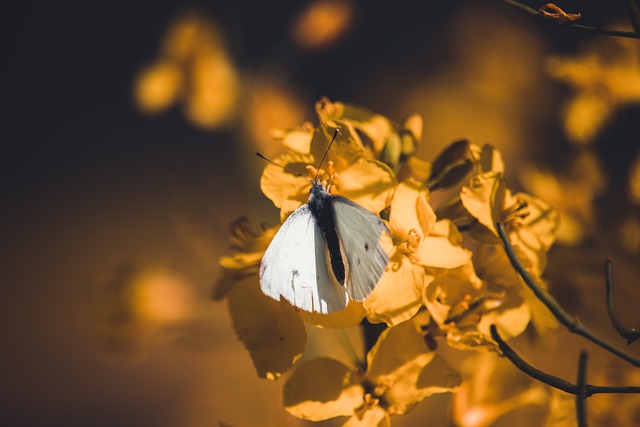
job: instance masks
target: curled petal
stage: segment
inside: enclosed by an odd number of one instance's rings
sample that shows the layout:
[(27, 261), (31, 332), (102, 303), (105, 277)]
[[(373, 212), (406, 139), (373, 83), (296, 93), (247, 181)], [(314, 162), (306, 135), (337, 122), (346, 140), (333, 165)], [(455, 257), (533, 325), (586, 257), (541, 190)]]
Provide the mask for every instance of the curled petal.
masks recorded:
[(304, 349), (306, 341), (306, 335), (304, 324), (293, 307), (287, 303), (275, 301), (262, 293), (259, 286), (259, 280), (257, 275), (252, 275), (235, 284), (228, 292), (228, 302), (234, 328), (238, 337), (244, 344), (250, 354), (259, 377), (269, 379), (276, 379), (289, 369), (300, 357)]
[(286, 411), (296, 417), (313, 421), (319, 421), (341, 416), (349, 416), (354, 414), (356, 408), (360, 407), (364, 402), (364, 390), (361, 385), (357, 374), (338, 361), (328, 358), (317, 358), (301, 364), (286, 382), (283, 393), (283, 403)]
[(473, 177), (468, 183), (464, 185), (461, 191), (460, 196), (462, 203), (469, 213), (494, 234), (497, 236), (496, 223), (502, 220), (502, 214), (508, 190), (504, 179), (501, 173), (495, 172), (487, 172), (480, 175)]
[(398, 185), (391, 204), (390, 222), (394, 228), (407, 231), (413, 229), (419, 231), (423, 240), (430, 233), (436, 222), (436, 217), (434, 212), (428, 202), (429, 195), (429, 191), (423, 184), (418, 182), (413, 179), (407, 179)]

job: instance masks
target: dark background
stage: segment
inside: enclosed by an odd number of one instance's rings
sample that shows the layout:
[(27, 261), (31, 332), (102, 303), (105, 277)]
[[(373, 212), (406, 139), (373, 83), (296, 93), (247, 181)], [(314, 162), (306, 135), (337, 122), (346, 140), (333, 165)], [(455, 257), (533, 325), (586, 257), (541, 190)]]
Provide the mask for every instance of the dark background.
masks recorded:
[[(245, 212), (258, 221), (277, 221), (277, 213), (260, 194), (257, 184), (261, 165), (252, 155), (256, 148), (239, 137), (237, 125), (209, 132), (189, 124), (178, 107), (152, 118), (139, 113), (132, 100), (132, 89), (137, 72), (157, 56), (159, 43), (173, 16), (190, 6), (217, 20), (234, 64), (245, 72), (268, 69), (295, 84), (309, 101), (306, 117), (313, 121), (313, 102), (321, 96), (360, 104), (399, 121), (412, 110), (395, 98), (411, 92), (418, 79), (449, 72), (460, 52), (451, 48), (452, 29), (460, 13), (478, 14), (477, 38), (492, 43), (496, 29), (481, 22), (489, 15), (534, 36), (546, 53), (573, 52), (591, 35), (557, 30), (528, 20), (495, 1), (434, 1), (356, 2), (356, 18), (349, 33), (335, 45), (318, 52), (305, 52), (287, 42), (287, 27), (307, 2), (291, 1), (246, 1), (108, 3), (27, 2), (3, 11), (1, 101), (4, 106), (0, 142), (0, 335), (0, 424), (8, 426), (215, 425), (221, 419), (240, 426), (267, 419), (278, 425), (299, 425), (278, 408), (279, 385), (257, 381), (241, 344), (236, 342), (224, 306), (206, 301), (217, 270), (217, 258), (226, 250), (226, 223)], [(107, 361), (88, 327), (96, 294), (128, 263), (140, 268), (163, 266), (188, 275), (209, 318), (193, 321), (179, 339), (152, 345), (127, 363)], [(541, 142), (512, 148), (511, 156), (516, 163), (525, 156), (558, 164), (569, 150), (557, 119), (559, 100), (569, 92), (566, 87), (547, 81), (553, 95), (530, 109)], [(638, 144), (638, 108), (627, 108), (595, 144), (606, 168), (622, 180)], [(625, 17), (625, 2), (572, 1), (564, 4), (566, 10), (579, 9), (591, 25), (607, 25), (614, 17)], [(604, 210), (613, 216), (627, 205), (618, 197), (612, 195)], [(431, 155), (449, 141), (439, 140), (425, 150)], [(512, 60), (507, 54), (496, 59), (506, 66)], [(199, 238), (201, 251), (195, 251), (192, 236)], [(246, 407), (253, 407), (257, 418), (248, 418)]]

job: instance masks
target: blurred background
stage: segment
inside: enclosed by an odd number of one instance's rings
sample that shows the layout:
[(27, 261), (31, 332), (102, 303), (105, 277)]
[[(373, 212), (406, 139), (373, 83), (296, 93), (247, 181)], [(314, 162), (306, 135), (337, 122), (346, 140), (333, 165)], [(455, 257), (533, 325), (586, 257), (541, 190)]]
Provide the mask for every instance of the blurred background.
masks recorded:
[[(0, 166), (0, 336), (0, 424), (8, 426), (216, 426), (221, 421), (237, 427), (263, 425), (308, 425), (287, 415), (281, 407), (281, 383), (258, 380), (247, 352), (235, 337), (225, 303), (209, 300), (220, 257), (228, 248), (227, 224), (242, 214), (257, 224), (278, 222), (278, 212), (259, 191), (259, 177), (264, 164), (253, 152), (276, 156), (283, 148), (271, 139), (271, 129), (296, 127), (314, 119), (314, 104), (321, 96), (363, 106), (398, 122), (414, 112), (422, 115), (425, 125), (419, 155), (429, 161), (451, 141), (463, 137), (497, 146), (504, 154), (510, 186), (538, 195), (560, 211), (563, 224), (560, 241), (550, 254), (548, 276), (554, 293), (568, 310), (603, 334), (610, 334), (603, 298), (602, 259), (613, 256), (621, 317), (631, 325), (640, 325), (637, 306), (640, 266), (640, 42), (556, 29), (537, 23), (494, 1), (396, 1), (316, 0), (210, 2), (22, 3), (4, 11), (1, 88), (3, 108)], [(584, 24), (629, 29), (626, 2), (573, 1), (561, 3), (567, 12), (582, 12)], [(561, 333), (549, 344), (543, 366), (572, 380), (578, 347)], [(412, 415), (394, 418), (394, 425), (439, 425), (450, 397), (438, 396), (426, 400)], [(337, 345), (333, 335), (313, 331), (315, 351)], [(597, 371), (599, 353), (594, 350), (593, 372)]]

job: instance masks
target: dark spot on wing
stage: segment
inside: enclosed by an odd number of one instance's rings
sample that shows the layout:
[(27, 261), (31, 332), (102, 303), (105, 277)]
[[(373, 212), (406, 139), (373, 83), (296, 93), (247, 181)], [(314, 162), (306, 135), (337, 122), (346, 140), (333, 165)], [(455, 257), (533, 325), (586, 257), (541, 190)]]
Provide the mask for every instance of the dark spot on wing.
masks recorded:
[(368, 243), (365, 243), (364, 245), (365, 251), (368, 251), (369, 250), (369, 246)]
[(293, 269), (292, 272), (293, 277), (296, 277), (300, 275), (299, 271), (297, 269)]
[(361, 263), (361, 259), (360, 258), (356, 258), (358, 259), (356, 260), (358, 265), (362, 264)]

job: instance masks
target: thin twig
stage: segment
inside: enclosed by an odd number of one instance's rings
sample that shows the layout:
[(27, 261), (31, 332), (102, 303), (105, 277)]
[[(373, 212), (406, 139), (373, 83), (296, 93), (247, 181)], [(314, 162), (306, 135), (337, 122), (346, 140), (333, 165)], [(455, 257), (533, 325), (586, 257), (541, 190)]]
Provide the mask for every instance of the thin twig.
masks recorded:
[(612, 259), (608, 258), (605, 261), (604, 269), (606, 292), (606, 297), (608, 313), (614, 328), (623, 338), (627, 339), (627, 344), (630, 344), (640, 338), (640, 330), (633, 328), (628, 328), (624, 326), (618, 314), (615, 304), (613, 280), (613, 263)]
[(572, 317), (560, 307), (553, 297), (540, 287), (538, 284), (522, 265), (517, 257), (502, 223), (497, 223), (496, 226), (500, 239), (502, 240), (505, 251), (512, 265), (535, 295), (548, 308), (561, 324), (562, 324), (571, 332), (584, 337), (604, 349), (637, 367), (640, 367), (640, 360), (624, 352), (596, 335), (582, 324), (580, 321)]
[(640, 33), (640, 14), (638, 8), (636, 4), (636, 0), (626, 0), (629, 12), (629, 16), (630, 22), (636, 33)]
[[(561, 29), (569, 29), (594, 33), (611, 36), (631, 38), (640, 39), (640, 32), (636, 31), (634, 32), (614, 30), (610, 30), (597, 27), (588, 26), (566, 22), (561, 25), (544, 17), (539, 11), (522, 4), (514, 0), (496, 0), (507, 5), (533, 19), (539, 22), (554, 26)], [(631, 2), (634, 0), (628, 0)]]
[(578, 427), (587, 427), (586, 414), (586, 401), (585, 403), (586, 395), (586, 375), (587, 353), (583, 350), (579, 356), (577, 383), (578, 392), (576, 395), (576, 410)]
[[(497, 343), (502, 355), (508, 359), (511, 363), (523, 372), (533, 378), (552, 387), (566, 392), (570, 394), (577, 395), (580, 391), (578, 386), (563, 379), (544, 372), (534, 367), (523, 360), (499, 335), (495, 325), (491, 325), (490, 330), (492, 338)], [(600, 386), (585, 384), (583, 388), (585, 398), (589, 397), (595, 394), (640, 394), (640, 387), (636, 386), (619, 386), (621, 387)]]

